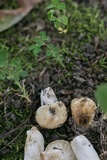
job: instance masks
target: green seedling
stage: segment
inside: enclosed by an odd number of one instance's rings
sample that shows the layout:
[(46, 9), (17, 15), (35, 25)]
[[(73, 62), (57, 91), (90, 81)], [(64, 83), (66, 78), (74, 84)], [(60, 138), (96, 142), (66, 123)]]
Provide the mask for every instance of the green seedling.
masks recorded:
[(98, 65), (103, 68), (107, 69), (107, 58), (105, 57), (103, 57), (99, 59)]
[(21, 76), (23, 78), (27, 76), (28, 75), (27, 71), (23, 70), (22, 61), (21, 63), (21, 58), (19, 57), (14, 58), (10, 59), (9, 54), (6, 49), (0, 49), (0, 72), (1, 72), (0, 76), (0, 80), (6, 80), (6, 79), (10, 80), (14, 80), (15, 82), (20, 80)]
[[(17, 95), (22, 98), (26, 99), (29, 104), (31, 101), (29, 97), (29, 95), (25, 87), (24, 81), (22, 81), (22, 86), (19, 82), (15, 82), (15, 83), (18, 87), (19, 89)], [(18, 93), (21, 91), (21, 94)]]
[(47, 33), (43, 32), (40, 32), (38, 37), (34, 38), (34, 44), (33, 44), (27, 48), (32, 51), (33, 51), (34, 56), (36, 57), (39, 53), (43, 51), (43, 47), (45, 47), (45, 51), (46, 55), (47, 58), (51, 58), (59, 63), (63, 65), (63, 61), (62, 63), (63, 59), (64, 59), (62, 54), (61, 53), (61, 49), (57, 46), (52, 45), (54, 44), (49, 43), (50, 41), (50, 37), (45, 34)]
[(59, 33), (65, 33), (67, 32), (68, 18), (66, 15), (66, 4), (64, 2), (60, 2), (60, 0), (51, 0), (51, 2), (47, 7), (48, 13), (47, 11), (48, 16), (48, 19), (52, 22), (54, 23), (54, 27), (58, 29)]

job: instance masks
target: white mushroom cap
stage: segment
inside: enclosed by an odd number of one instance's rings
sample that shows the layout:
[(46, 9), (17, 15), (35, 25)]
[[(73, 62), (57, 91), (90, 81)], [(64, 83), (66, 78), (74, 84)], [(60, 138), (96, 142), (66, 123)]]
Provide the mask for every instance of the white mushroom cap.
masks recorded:
[(68, 141), (62, 140), (57, 140), (52, 142), (46, 147), (45, 152), (42, 153), (42, 159), (45, 160), (61, 160), (59, 159), (64, 160), (76, 160), (76, 159), (70, 144)]
[(47, 88), (41, 91), (41, 96), (40, 94), (41, 102), (41, 106), (51, 104), (57, 101), (58, 101), (56, 96), (52, 88), (51, 87), (47, 87)]
[(78, 160), (100, 160), (100, 158), (99, 158), (97, 153), (90, 142), (85, 136), (81, 135), (78, 136), (73, 139), (73, 141), (71, 141), (71, 145), (77, 159)]
[(78, 125), (83, 126), (87, 126), (91, 124), (94, 118), (96, 109), (97, 108), (95, 103), (94, 102), (94, 101), (87, 97), (83, 97), (79, 98), (74, 98), (71, 102), (71, 109), (72, 115), (74, 119), (77, 124)]
[(33, 126), (30, 130), (27, 131), (27, 135), (24, 151), (24, 160), (40, 160), (41, 158), (40, 159), (40, 155), (44, 150), (44, 139), (42, 135), (37, 128)]
[(36, 112), (36, 113), (35, 117), (37, 122), (41, 127), (49, 129), (52, 129), (62, 126), (65, 121), (66, 121), (67, 117), (67, 110), (63, 102), (59, 101), (60, 102), (56, 102), (52, 104), (48, 105), (41, 106)]

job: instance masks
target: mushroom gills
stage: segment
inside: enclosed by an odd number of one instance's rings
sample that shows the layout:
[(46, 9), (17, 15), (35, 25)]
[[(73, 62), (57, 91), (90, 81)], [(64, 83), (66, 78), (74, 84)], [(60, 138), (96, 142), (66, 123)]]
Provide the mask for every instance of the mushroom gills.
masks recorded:
[(43, 158), (43, 160), (60, 160), (58, 159), (65, 160), (77, 160), (74, 154), (71, 146), (69, 142), (64, 140), (58, 140), (54, 141), (49, 144), (48, 145), (45, 150), (42, 154)]

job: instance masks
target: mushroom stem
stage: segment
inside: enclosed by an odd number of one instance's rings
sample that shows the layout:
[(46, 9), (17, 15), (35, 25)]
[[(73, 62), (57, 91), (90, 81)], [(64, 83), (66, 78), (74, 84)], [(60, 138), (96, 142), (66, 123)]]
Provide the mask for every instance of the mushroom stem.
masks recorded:
[(74, 153), (77, 159), (78, 160), (100, 160), (100, 159), (97, 153), (94, 148), (90, 142), (85, 136), (81, 135), (78, 136), (73, 139), (73, 141), (71, 141), (71, 145)]
[(41, 96), (40, 94), (41, 98), (41, 106), (45, 105), (52, 104), (57, 101), (58, 101), (57, 97), (56, 97), (55, 93), (51, 87), (49, 87), (45, 88), (45, 89), (41, 91)]
[(27, 135), (24, 151), (24, 160), (41, 160), (41, 154), (44, 150), (44, 139), (42, 135), (37, 128), (33, 126), (30, 130), (27, 131)]

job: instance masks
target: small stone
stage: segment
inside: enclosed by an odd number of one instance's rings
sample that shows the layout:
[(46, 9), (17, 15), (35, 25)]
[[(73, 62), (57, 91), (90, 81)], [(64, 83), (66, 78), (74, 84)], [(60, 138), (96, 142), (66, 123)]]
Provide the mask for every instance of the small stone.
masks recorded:
[(9, 112), (3, 116), (3, 118), (7, 118), (11, 116), (12, 112)]
[(16, 121), (16, 117), (15, 114), (13, 114), (12, 113), (11, 118), (14, 122)]
[(104, 74), (100, 74), (99, 76), (98, 74), (98, 79), (100, 80), (104, 78), (106, 76)]

